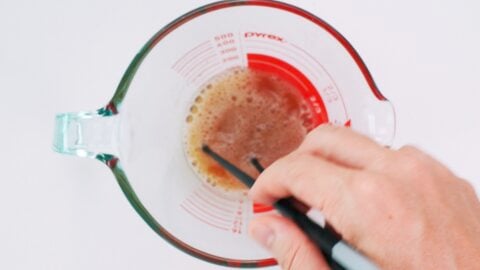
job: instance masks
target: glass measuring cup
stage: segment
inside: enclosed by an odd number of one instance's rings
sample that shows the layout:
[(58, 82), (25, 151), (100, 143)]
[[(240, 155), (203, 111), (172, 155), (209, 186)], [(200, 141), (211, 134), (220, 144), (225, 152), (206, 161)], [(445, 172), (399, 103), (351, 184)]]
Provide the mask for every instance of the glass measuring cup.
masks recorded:
[(234, 67), (258, 69), (276, 74), (291, 82), (305, 98), (316, 113), (318, 123), (327, 122), (338, 125), (346, 125), (373, 138), (384, 145), (389, 145), (393, 138), (395, 126), (393, 107), (379, 91), (365, 65), (348, 41), (329, 25), (315, 16), (294, 6), (274, 1), (253, 0), (247, 1), (223, 1), (201, 7), (180, 17), (156, 33), (139, 52), (129, 66), (111, 100), (102, 108), (89, 112), (59, 114), (56, 118), (54, 149), (61, 153), (97, 159), (105, 163), (112, 171), (122, 190), (134, 208), (153, 230), (176, 247), (194, 256), (213, 263), (238, 267), (259, 267), (276, 264), (268, 254), (249, 239), (245, 232), (251, 217), (269, 212), (271, 208), (255, 205), (247, 199), (245, 191), (229, 192), (210, 186), (197, 176), (184, 153), (184, 133), (190, 106), (201, 88), (214, 76)]

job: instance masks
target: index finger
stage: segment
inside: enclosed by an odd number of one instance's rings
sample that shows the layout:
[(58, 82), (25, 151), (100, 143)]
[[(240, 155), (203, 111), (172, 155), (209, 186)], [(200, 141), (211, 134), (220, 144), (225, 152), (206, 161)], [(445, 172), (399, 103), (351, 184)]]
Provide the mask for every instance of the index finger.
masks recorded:
[(343, 197), (343, 193), (345, 189), (344, 185), (352, 179), (353, 169), (339, 166), (327, 161), (309, 154), (297, 153), (295, 152), (277, 161), (267, 168), (258, 178), (248, 194), (257, 202), (265, 204), (272, 204), (280, 199), (292, 196), (302, 201), (312, 207), (330, 212), (329, 205), (339, 205), (335, 202)]

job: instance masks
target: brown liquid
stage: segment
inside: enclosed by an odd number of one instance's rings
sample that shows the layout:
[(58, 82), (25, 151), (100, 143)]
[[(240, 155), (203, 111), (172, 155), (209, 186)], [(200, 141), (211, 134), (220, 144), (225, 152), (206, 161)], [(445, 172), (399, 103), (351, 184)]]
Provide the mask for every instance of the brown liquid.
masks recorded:
[(186, 119), (188, 124), (186, 136), (186, 150), (188, 158), (199, 174), (211, 185), (222, 187), (227, 190), (233, 190), (244, 189), (243, 185), (209, 157), (202, 152), (201, 145), (206, 144), (219, 154), (253, 177), (257, 177), (258, 173), (250, 162), (251, 158), (256, 157), (264, 167), (297, 148), (313, 125), (313, 113), (296, 88), (289, 83), (274, 75), (260, 71), (242, 68), (236, 68), (225, 72), (216, 77), (202, 89), (190, 109), (190, 113)]

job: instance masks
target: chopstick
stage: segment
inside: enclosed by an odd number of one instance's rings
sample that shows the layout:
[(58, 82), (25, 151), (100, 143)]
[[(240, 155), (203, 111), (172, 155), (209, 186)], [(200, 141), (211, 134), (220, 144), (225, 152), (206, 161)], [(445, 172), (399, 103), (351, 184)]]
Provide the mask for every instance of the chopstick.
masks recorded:
[[(327, 260), (330, 258), (343, 268), (336, 268), (338, 269), (361, 270), (375, 270), (379, 268), (367, 258), (352, 247), (333, 232), (321, 226), (308, 217), (301, 211), (295, 207), (295, 201), (291, 198), (285, 198), (277, 201), (274, 206), (281, 214), (295, 222), (305, 233), (310, 239), (326, 256)], [(255, 180), (247, 174), (216, 153), (207, 145), (202, 145), (202, 151), (216, 161), (220, 165), (234, 176), (249, 188), (253, 186)], [(256, 158), (251, 161), (258, 171), (263, 171), (263, 168)]]

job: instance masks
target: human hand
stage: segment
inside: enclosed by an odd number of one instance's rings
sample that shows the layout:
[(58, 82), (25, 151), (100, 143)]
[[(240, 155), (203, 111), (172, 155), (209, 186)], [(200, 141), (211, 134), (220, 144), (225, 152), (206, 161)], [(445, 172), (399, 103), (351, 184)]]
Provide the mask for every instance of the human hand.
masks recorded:
[[(345, 240), (369, 257), (383, 269), (477, 269), (480, 256), (480, 204), (473, 188), (465, 181), (457, 177), (444, 166), (416, 148), (409, 146), (396, 150), (384, 148), (366, 137), (347, 128), (324, 125), (312, 131), (298, 149), (269, 166), (258, 178), (249, 195), (258, 203), (271, 204), (281, 198), (293, 196), (311, 207), (321, 210), (328, 221)], [(258, 217), (250, 223), (249, 233), (272, 253), (282, 268), (292, 270), (329, 269), (320, 252), (291, 220), (275, 215)]]

